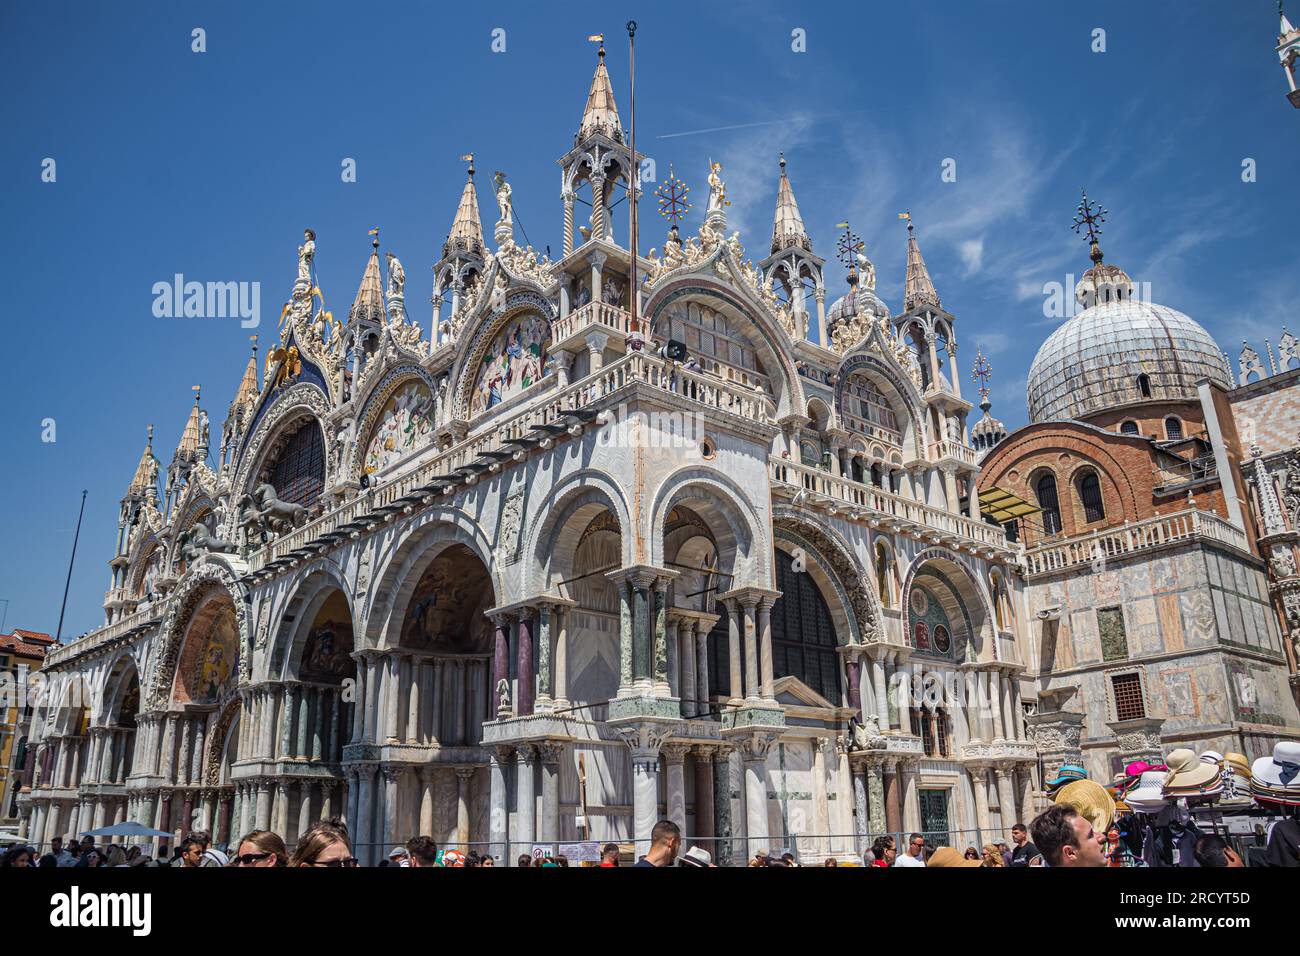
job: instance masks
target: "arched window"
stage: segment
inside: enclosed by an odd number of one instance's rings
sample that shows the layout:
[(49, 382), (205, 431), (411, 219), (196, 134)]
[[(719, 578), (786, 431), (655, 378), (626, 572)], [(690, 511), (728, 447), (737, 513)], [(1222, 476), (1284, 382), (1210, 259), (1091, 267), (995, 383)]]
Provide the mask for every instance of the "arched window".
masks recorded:
[(1056, 481), (1054, 475), (1050, 472), (1045, 472), (1037, 480), (1035, 484), (1035, 491), (1042, 514), (1044, 528), (1046, 535), (1053, 535), (1061, 533), (1061, 523)]
[(1152, 393), (1150, 377), (1146, 373), (1138, 374), (1136, 382), (1139, 393), (1143, 398), (1152, 398)]
[(313, 421), (307, 421), (290, 437), (278, 456), (269, 476), (269, 480), (279, 500), (306, 506), (313, 504), (319, 497), (323, 488), (325, 474), (323, 437), (319, 426)]
[(996, 626), (999, 631), (1006, 630), (1006, 625), (1004, 617), (1003, 594), (1003, 589), (1000, 576), (995, 572), (990, 577), (990, 583), (993, 599)]
[(1081, 473), (1078, 480), (1078, 491), (1085, 518), (1088, 523), (1104, 520), (1105, 516), (1104, 505), (1099, 480), (1096, 472), (1090, 469)]
[(878, 592), (882, 607), (892, 607), (892, 590), (890, 578), (889, 555), (888, 549), (883, 542), (878, 541), (875, 546), (875, 558)]
[(810, 574), (794, 570), (791, 557), (779, 549), (776, 553), (777, 563), (777, 587), (782, 593), (771, 610), (771, 630), (774, 673), (778, 676), (794, 676), (816, 692), (837, 705), (840, 701), (840, 664), (834, 625), (826, 603)]
[(870, 468), (871, 484), (875, 487), (879, 488), (883, 487), (883, 480), (882, 469), (878, 463), (873, 463)]
[(1120, 434), (1128, 436), (1137, 436), (1140, 434), (1139, 427), (1136, 421), (1130, 420), (1126, 420), (1120, 424)]
[(1177, 417), (1171, 416), (1166, 418), (1164, 423), (1166, 436), (1166, 440), (1181, 440), (1183, 437), (1182, 423)]
[(851, 458), (850, 466), (851, 476), (854, 481), (862, 483), (864, 479), (864, 475), (860, 458), (856, 455)]

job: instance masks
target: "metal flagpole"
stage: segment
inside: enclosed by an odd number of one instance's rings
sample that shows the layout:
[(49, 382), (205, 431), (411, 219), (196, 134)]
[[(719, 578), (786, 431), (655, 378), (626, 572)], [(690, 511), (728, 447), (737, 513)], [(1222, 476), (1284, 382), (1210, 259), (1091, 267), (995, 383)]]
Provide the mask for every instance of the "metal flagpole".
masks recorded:
[(56, 643), (60, 642), (62, 625), (66, 608), (66, 604), (79, 536), (80, 527), (84, 513), (84, 505), (88, 491), (83, 490), (83, 492), (76, 529), (74, 535), (74, 540), (65, 587), (57, 630), (55, 639)]
[(638, 305), (639, 289), (637, 279), (637, 270), (639, 249), (637, 216), (639, 183), (639, 166), (635, 142), (636, 129), (635, 116), (635, 80), (634, 37), (637, 27), (636, 21), (631, 20), (626, 24), (629, 38), (630, 117), (632, 164), (630, 175), (630, 198), (631, 204), (630, 223), (631, 265), (630, 270), (631, 292), (631, 328), (638, 330)]

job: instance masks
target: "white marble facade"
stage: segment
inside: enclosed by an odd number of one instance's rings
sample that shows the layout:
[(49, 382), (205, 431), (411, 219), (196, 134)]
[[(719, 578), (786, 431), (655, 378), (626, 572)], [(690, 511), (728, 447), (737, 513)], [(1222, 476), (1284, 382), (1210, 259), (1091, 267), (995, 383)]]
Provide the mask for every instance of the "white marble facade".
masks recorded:
[[(509, 221), (497, 224), (495, 253), (482, 240), (472, 166), (443, 256), (435, 266), (434, 313), (428, 335), (382, 290), (377, 244), (346, 322), (331, 330), (298, 282), (261, 382), (253, 361), (222, 429), (218, 468), (208, 468), (207, 414), (197, 406), (159, 498), (151, 443), (124, 502), (104, 626), (49, 656), (47, 700), (34, 722), (35, 782), (24, 800), (29, 837), (39, 842), (125, 817), (178, 832), (202, 822), (223, 839), (267, 827), (291, 840), (316, 817), (345, 816), (363, 861), (419, 832), (509, 859), (541, 842), (645, 840), (652, 822), (667, 815), (726, 862), (788, 847), (808, 860), (859, 852), (875, 834), (923, 827), (964, 846), (1033, 813), (1035, 753), (1023, 722), (1028, 621), (1017, 547), (980, 519), (972, 492), (978, 469), (958, 384), (953, 316), (942, 309), (913, 238), (908, 251), (908, 299), (896, 316), (874, 295), (874, 266), (827, 312), (821, 260), (813, 256), (784, 170), (772, 254), (755, 265), (726, 230), (724, 206), (695, 234), (638, 261), (635, 318), (628, 295), (632, 262), (607, 218), (633, 157), (604, 109), (563, 160), (564, 256), (552, 263), (515, 244)], [(574, 194), (595, 198), (590, 235), (574, 236)], [(691, 363), (671, 362), (658, 351), (675, 334), (685, 335)], [(831, 348), (807, 340), (813, 311), (830, 333)], [(546, 331), (543, 343), (514, 335), (522, 320)], [(395, 417), (391, 397), (415, 397)]]

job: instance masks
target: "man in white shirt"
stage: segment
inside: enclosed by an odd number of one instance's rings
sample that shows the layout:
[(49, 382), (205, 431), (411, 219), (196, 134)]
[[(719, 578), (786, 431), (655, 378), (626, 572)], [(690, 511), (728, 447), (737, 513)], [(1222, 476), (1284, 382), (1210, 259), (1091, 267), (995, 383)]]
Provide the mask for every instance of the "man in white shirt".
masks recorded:
[(908, 844), (904, 853), (895, 860), (894, 867), (925, 867), (925, 863), (922, 857), (925, 845), (924, 837), (916, 832), (909, 835)]

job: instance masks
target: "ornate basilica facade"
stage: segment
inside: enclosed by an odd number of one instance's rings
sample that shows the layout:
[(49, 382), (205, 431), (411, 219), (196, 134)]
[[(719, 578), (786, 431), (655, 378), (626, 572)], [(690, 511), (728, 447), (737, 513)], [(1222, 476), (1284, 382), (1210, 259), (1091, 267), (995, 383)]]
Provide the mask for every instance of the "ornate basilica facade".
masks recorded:
[[(435, 275), (429, 333), (405, 311), (403, 266), (390, 252), (382, 269), (377, 238), (346, 318), (328, 313), (313, 266), (316, 236), (307, 231), (277, 340), (260, 375), (255, 351), (217, 432), (198, 398), (164, 477), (150, 439), (122, 504), (104, 626), (47, 656), (45, 702), (33, 722), (31, 781), (20, 800), (28, 837), (37, 842), (129, 818), (174, 833), (203, 823), (221, 840), (264, 827), (293, 840), (313, 819), (345, 815), (363, 862), (418, 832), (509, 858), (542, 842), (643, 840), (665, 815), (724, 862), (786, 847), (808, 857), (860, 851), (875, 834), (917, 829), (972, 842), (1033, 813), (1040, 771), (1023, 715), (1033, 707), (1021, 546), (980, 516), (977, 457), (955, 368), (957, 319), (943, 308), (909, 224), (904, 303), (896, 313), (875, 294), (875, 265), (859, 253), (844, 294), (832, 301), (781, 159), (772, 239), (757, 263), (727, 228), (723, 170), (711, 168), (709, 207), (696, 236), (677, 232), (636, 262), (615, 231), (614, 207), (639, 159), (627, 145), (602, 53), (572, 149), (562, 156), (563, 255), (554, 263), (515, 243), (510, 184), (497, 173), (495, 250), (484, 240), (472, 163)], [(578, 202), (591, 204), (590, 223), (574, 228)], [(808, 340), (814, 314), (826, 346)]]

